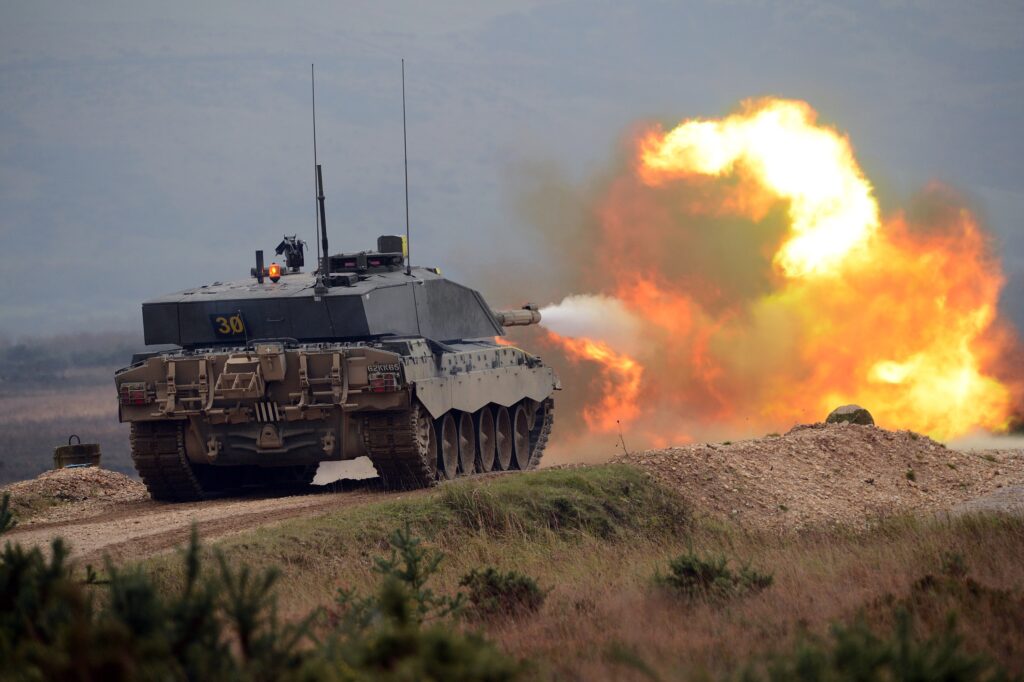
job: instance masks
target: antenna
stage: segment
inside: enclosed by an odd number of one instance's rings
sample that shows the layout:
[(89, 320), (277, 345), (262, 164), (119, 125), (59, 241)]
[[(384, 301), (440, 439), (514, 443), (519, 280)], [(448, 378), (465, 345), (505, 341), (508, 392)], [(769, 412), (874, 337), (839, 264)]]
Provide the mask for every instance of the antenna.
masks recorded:
[(325, 198), (323, 191), (321, 165), (317, 164), (316, 169), (316, 176), (318, 188), (318, 194), (319, 216), (321, 232), (322, 248), (321, 275), (321, 281), (324, 286), (328, 286), (330, 279), (328, 242), (326, 230), (326, 225), (324, 203)]
[(313, 130), (314, 152), (315, 182), (315, 205), (318, 210), (317, 219), (319, 230), (318, 252), (319, 268), (319, 278), (314, 289), (315, 297), (326, 291), (330, 282), (329, 255), (324, 203), (325, 198), (323, 190), (321, 165), (318, 163), (316, 137), (315, 100), (315, 76), (314, 65), (311, 63), (311, 79), (313, 110)]
[(408, 167), (407, 141), (406, 122), (405, 78), (404, 69), (404, 57), (401, 61), (402, 65), (402, 102), (403, 124), (403, 140), (405, 183), (405, 202), (406, 224), (406, 274), (411, 276), (411, 245), (409, 219)]
[(316, 230), (314, 240), (317, 246), (317, 263), (319, 268), (321, 262), (320, 228), (319, 213), (317, 209), (318, 199), (316, 170), (318, 166), (317, 155), (316, 125), (315, 106), (315, 65), (311, 63), (312, 112), (313, 126), (314, 160), (314, 202), (315, 224)]

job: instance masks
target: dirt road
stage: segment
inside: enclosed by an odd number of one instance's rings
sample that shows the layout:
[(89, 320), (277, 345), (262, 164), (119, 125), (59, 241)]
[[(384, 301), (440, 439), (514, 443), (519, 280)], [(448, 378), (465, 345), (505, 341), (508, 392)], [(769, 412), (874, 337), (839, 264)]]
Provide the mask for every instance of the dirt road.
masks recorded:
[[(956, 451), (917, 434), (857, 426), (816, 424), (796, 427), (787, 434), (733, 443), (705, 444), (634, 453), (620, 458), (647, 471), (707, 513), (728, 518), (742, 525), (788, 531), (827, 524), (860, 527), (869, 520), (901, 513), (933, 514), (990, 511), (1024, 514), (1024, 450)], [(304, 515), (318, 515), (387, 498), (391, 499), (424, 493), (385, 494), (371, 489), (371, 479), (346, 483), (347, 492), (323, 492), (282, 497), (247, 497), (182, 504), (153, 503), (140, 483), (120, 474), (98, 470), (59, 470), (8, 486), (23, 523), (6, 537), (23, 545), (46, 547), (54, 537), (64, 537), (80, 562), (99, 563), (106, 554), (117, 562), (141, 559), (185, 544), (194, 523), (207, 541)]]
[[(321, 514), (381, 499), (386, 493), (363, 490), (345, 492), (329, 492), (273, 498), (226, 499), (183, 504), (156, 503), (150, 500), (139, 501), (103, 509), (94, 515), (76, 519), (21, 525), (4, 537), (27, 546), (48, 546), (53, 538), (61, 536), (70, 544), (73, 557), (83, 563), (100, 563), (104, 554), (117, 562), (136, 560), (178, 547), (187, 541), (192, 525), (196, 524), (202, 537), (207, 541), (305, 514)], [(402, 494), (390, 494), (395, 499)]]

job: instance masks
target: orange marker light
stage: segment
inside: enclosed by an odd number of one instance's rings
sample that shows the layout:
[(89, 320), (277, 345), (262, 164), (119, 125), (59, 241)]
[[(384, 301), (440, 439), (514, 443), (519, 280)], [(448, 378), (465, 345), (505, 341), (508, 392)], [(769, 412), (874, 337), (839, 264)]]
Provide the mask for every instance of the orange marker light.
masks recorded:
[(281, 266), (276, 263), (272, 263), (268, 269), (268, 275), (272, 282), (276, 283), (280, 279), (281, 275)]

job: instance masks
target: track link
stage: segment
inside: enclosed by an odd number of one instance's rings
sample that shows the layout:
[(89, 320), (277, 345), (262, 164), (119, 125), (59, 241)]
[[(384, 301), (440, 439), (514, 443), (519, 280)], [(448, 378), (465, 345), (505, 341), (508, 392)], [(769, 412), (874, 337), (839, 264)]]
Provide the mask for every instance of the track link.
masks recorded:
[(187, 458), (184, 447), (183, 425), (179, 422), (134, 422), (131, 426), (130, 444), (134, 465), (153, 499), (164, 501), (191, 501), (201, 499), (206, 495)]
[(538, 467), (549, 438), (553, 426), (554, 416), (554, 399), (549, 397), (543, 400), (539, 409), (542, 413), (539, 421), (530, 432), (530, 459), (527, 469), (534, 469)]
[(371, 415), (364, 420), (363, 436), (366, 450), (386, 489), (391, 490), (408, 490), (428, 487), (436, 484), (436, 453), (431, 452), (430, 441), (427, 430), (430, 425), (430, 415), (417, 403), (409, 410)]

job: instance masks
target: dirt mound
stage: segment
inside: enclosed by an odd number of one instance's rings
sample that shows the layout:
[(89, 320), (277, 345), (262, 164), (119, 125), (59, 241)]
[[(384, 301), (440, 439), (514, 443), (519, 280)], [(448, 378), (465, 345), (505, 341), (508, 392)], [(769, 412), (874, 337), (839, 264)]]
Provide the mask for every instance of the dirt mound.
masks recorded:
[(46, 472), (34, 479), (14, 483), (0, 489), (11, 494), (11, 507), (19, 522), (47, 520), (51, 521), (63, 516), (58, 508), (74, 507), (74, 514), (82, 513), (87, 507), (132, 502), (148, 499), (148, 494), (143, 484), (123, 474), (93, 467), (54, 470)]
[(1008, 485), (1024, 483), (1024, 455), (1019, 451), (962, 452), (949, 449), (925, 436), (906, 431), (893, 432), (871, 426), (821, 423), (797, 426), (784, 435), (730, 443), (697, 445), (632, 453), (616, 459), (642, 467), (663, 483), (682, 492), (701, 508), (752, 527), (779, 529), (829, 525), (860, 525), (880, 517), (910, 511), (941, 511)]

